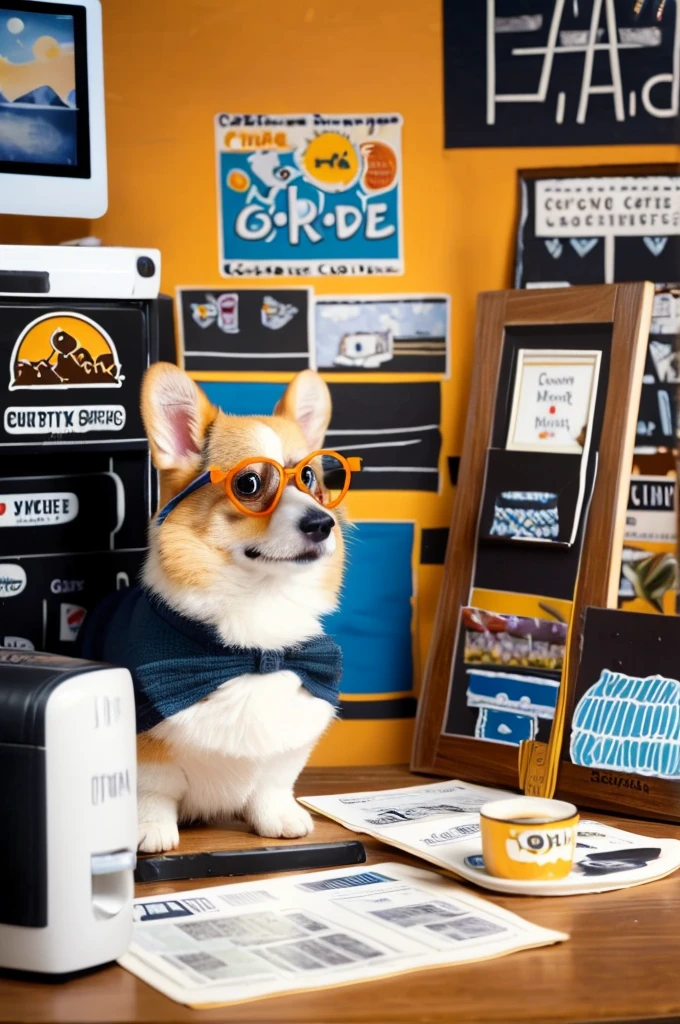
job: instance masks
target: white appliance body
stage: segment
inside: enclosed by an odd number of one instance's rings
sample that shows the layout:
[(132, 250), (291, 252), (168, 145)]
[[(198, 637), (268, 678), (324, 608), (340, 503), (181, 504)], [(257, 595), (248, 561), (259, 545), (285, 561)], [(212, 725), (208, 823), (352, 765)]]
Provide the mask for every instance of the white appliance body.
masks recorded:
[(160, 251), (154, 248), (62, 246), (0, 245), (0, 293), (4, 296), (18, 296), (25, 300), (30, 298), (105, 299), (158, 299), (160, 284), (161, 260)]
[[(0, 967), (58, 975), (103, 964), (119, 957), (128, 948), (132, 932), (133, 875), (136, 845), (136, 741), (134, 696), (130, 675), (125, 669), (102, 666), (60, 656), (2, 649), (0, 653), (0, 710), (8, 690), (15, 705), (18, 698), (32, 707), (25, 719), (24, 735), (31, 753), (44, 764), (44, 797), (41, 793), (42, 772), (34, 773), (34, 793), (21, 789), (19, 801), (32, 801), (33, 813), (44, 803), (45, 823), (34, 817), (32, 831), (38, 837), (34, 849), (1, 848), (26, 838), (27, 830), (20, 825), (18, 838), (10, 820), (0, 843), (0, 866), (16, 865), (20, 876), (25, 869), (25, 857), (36, 860), (29, 869), (39, 892), (46, 889), (26, 916), (22, 905), (24, 877), (2, 879), (3, 885), (14, 882), (15, 896), (0, 902)], [(36, 670), (42, 670), (44, 679), (37, 682), (38, 696), (27, 700), (24, 691), (35, 687)], [(31, 726), (43, 715), (44, 734), (29, 736)], [(5, 813), (12, 815), (12, 794), (5, 798)], [(18, 915), (29, 923), (7, 923)], [(16, 814), (23, 823), (23, 808), (17, 805)], [(23, 691), (21, 675), (28, 676)]]

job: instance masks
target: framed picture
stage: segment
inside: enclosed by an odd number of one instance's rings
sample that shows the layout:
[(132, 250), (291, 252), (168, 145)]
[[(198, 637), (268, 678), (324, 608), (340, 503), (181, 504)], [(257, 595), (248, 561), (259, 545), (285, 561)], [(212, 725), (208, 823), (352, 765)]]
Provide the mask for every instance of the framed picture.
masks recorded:
[(550, 745), (559, 749), (557, 795), (586, 806), (671, 821), (680, 821), (680, 633), (676, 617), (626, 613), (608, 609), (588, 607), (584, 617), (582, 652), (574, 684), (564, 699), (564, 733)]
[(616, 607), (630, 468), (654, 286), (641, 284), (488, 293), (479, 296), (469, 411), (445, 564), (445, 573), (419, 707), (411, 769), (510, 786), (518, 786), (518, 755), (525, 741), (547, 749), (564, 689), (573, 683), (573, 648), (578, 645), (577, 623), (586, 604)]
[(590, 351), (541, 350), (519, 349), (506, 449), (523, 451), (583, 454), (589, 443), (595, 406), (601, 357), (600, 350)]

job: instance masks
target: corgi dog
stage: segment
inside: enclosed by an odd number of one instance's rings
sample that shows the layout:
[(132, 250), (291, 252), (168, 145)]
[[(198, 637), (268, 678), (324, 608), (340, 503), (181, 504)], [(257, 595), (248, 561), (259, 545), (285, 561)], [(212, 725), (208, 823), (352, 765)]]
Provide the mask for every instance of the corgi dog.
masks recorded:
[[(157, 363), (146, 372), (142, 388), (142, 413), (153, 462), (159, 472), (161, 513), (149, 525), (149, 547), (141, 589), (173, 626), (187, 624), (204, 631), (210, 640), (192, 668), (177, 677), (176, 666), (193, 665), (184, 656), (158, 665), (147, 655), (157, 688), (171, 687), (170, 701), (182, 700), (182, 687), (198, 687), (222, 649), (257, 658), (259, 651), (276, 660), (268, 671), (246, 671), (214, 686), (207, 695), (163, 717), (138, 735), (138, 850), (149, 853), (173, 850), (179, 843), (178, 823), (239, 818), (264, 837), (301, 837), (313, 830), (311, 815), (294, 800), (294, 784), (315, 745), (335, 716), (335, 704), (304, 685), (304, 674), (276, 661), (277, 652), (295, 652), (332, 640), (323, 636), (322, 617), (336, 608), (343, 575), (344, 553), (341, 512), (305, 486), (315, 475), (298, 465), (322, 446), (332, 409), (328, 387), (314, 371), (304, 370), (292, 380), (271, 416), (232, 417), (217, 409), (187, 374), (171, 364)], [(272, 512), (243, 513), (257, 486), (263, 488), (270, 462), (289, 468), (279, 479), (278, 502)], [(231, 492), (213, 482), (192, 490), (199, 475), (223, 478), (242, 463), (249, 463), (231, 483)], [(124, 665), (131, 642), (123, 634), (104, 659)], [(101, 617), (93, 633), (102, 634)]]

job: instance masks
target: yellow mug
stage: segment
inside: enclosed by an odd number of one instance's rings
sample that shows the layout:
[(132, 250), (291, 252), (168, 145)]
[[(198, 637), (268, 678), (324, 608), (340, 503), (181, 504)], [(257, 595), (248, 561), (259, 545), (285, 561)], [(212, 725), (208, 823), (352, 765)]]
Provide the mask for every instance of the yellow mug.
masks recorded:
[(483, 805), (480, 812), (482, 849), (485, 867), (489, 874), (497, 877), (531, 881), (559, 880), (564, 878), (571, 872), (576, 844), (576, 832), (579, 819), (577, 808), (572, 803), (544, 798), (521, 796), (491, 802)]

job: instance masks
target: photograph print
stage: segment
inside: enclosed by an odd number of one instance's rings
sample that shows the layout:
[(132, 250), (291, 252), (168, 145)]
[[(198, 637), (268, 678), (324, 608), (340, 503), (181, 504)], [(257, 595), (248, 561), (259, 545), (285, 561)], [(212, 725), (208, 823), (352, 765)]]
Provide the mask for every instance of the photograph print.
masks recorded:
[(384, 296), (365, 295), (354, 298), (317, 296), (315, 303), (315, 337), (317, 366), (322, 372), (399, 373), (433, 373), (443, 379), (447, 374), (449, 327), (449, 297), (440, 295), (404, 296), (400, 295)]
[(29, 164), (71, 167), (76, 165), (78, 158), (78, 100), (76, 84), (75, 22), (73, 14), (52, 13), (49, 4), (45, 13), (8, 9), (3, 6), (0, 15), (0, 164)]

